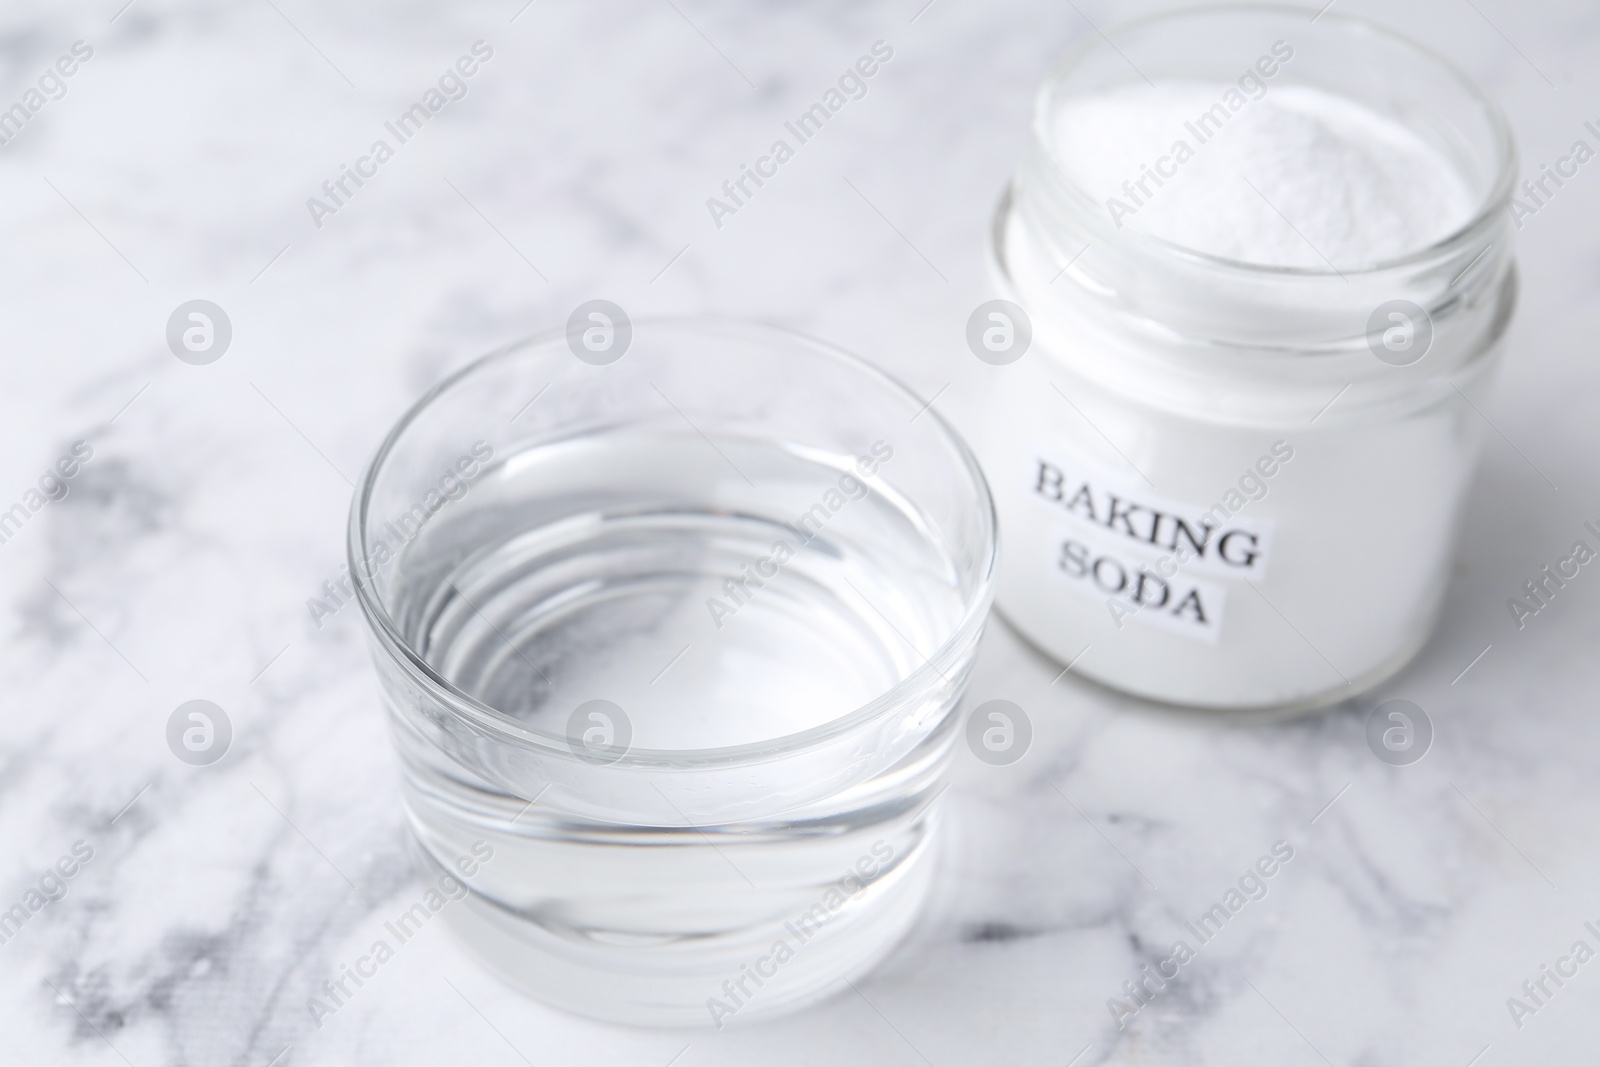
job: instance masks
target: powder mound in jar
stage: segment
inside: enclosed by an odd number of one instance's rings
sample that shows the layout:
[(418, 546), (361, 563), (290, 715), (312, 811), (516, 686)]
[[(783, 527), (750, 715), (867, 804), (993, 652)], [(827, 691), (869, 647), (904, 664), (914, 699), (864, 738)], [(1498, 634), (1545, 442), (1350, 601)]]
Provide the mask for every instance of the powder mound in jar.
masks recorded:
[[(1173, 81), (1153, 86), (1137, 83), (1064, 101), (1051, 118), (1056, 160), (1071, 180), (1119, 217), (1122, 227), (1135, 229), (1193, 250), (1256, 265), (1344, 269), (1369, 265), (1426, 247), (1468, 222), (1476, 204), (1465, 178), (1443, 152), (1400, 123), (1347, 98), (1308, 86), (1283, 85), (1231, 112), (1220, 102), (1229, 85)], [(1199, 126), (1200, 117), (1218, 107), (1229, 116), (1221, 125)]]

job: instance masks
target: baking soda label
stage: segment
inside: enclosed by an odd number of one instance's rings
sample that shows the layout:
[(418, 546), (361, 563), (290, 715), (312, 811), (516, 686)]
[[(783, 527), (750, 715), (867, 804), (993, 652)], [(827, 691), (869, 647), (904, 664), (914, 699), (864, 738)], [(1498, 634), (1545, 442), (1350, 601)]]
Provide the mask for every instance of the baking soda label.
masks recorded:
[(1216, 578), (1263, 578), (1271, 542), (1271, 521), (1241, 518), (1229, 499), (1208, 506), (1177, 502), (1138, 488), (1106, 472), (1035, 457), (1029, 472), (1029, 496), (1053, 517), (1050, 568), (1074, 592), (1103, 602), (1118, 629), (1135, 620), (1211, 644), (1220, 636), (1227, 590)]

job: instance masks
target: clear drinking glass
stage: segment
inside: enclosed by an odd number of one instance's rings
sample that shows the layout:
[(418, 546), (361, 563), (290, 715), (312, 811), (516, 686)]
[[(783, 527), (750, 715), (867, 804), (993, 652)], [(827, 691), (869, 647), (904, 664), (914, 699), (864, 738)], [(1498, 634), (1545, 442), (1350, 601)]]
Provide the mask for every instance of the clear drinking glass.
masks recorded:
[(353, 502), (348, 549), (401, 764), (408, 820), (427, 862), (470, 883), (472, 892), (443, 909), (474, 955), (504, 978), (543, 1000), (580, 1013), (639, 1025), (723, 1025), (791, 1009), (826, 996), (877, 963), (911, 925), (929, 883), (940, 793), (957, 731), (956, 710), (992, 598), (996, 517), (975, 459), (938, 415), (899, 384), (838, 349), (776, 329), (720, 322), (629, 322), (609, 307), (561, 333), (523, 341), (484, 357), (432, 389), (398, 422), (369, 466)]

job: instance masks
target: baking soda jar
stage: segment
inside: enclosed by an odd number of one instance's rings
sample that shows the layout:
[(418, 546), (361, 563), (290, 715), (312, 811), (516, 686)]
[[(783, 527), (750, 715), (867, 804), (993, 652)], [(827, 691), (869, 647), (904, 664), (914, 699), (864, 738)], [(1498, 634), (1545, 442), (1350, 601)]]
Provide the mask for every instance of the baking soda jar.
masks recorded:
[(1183, 12), (1131, 24), (1081, 48), (1048, 79), (1037, 98), (1030, 148), (994, 218), (991, 266), (1002, 297), (979, 306), (968, 323), (969, 344), (996, 367), (976, 438), (999, 510), (1004, 547), (996, 607), (1027, 638), (1077, 673), (1154, 700), (1207, 708), (1297, 710), (1348, 698), (1392, 675), (1422, 647), (1438, 613), (1485, 418), (1474, 403), (1497, 362), (1517, 294), (1509, 212), (1515, 154), (1504, 116), (1456, 69), (1418, 46), (1363, 22), (1295, 8), (1254, 7)]

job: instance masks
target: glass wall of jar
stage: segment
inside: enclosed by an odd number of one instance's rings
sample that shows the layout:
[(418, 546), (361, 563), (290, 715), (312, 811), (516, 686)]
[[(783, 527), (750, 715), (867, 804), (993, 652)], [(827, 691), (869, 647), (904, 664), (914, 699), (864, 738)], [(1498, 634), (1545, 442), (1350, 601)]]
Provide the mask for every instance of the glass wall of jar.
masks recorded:
[[(1183, 12), (1131, 24), (1081, 48), (1049, 78), (1038, 94), (1030, 152), (1001, 203), (992, 228), (992, 275), (1032, 337), (1027, 357), (996, 370), (976, 440), (998, 504), (1004, 545), (996, 608), (1033, 643), (1081, 675), (1157, 701), (1212, 708), (1293, 710), (1346, 699), (1394, 674), (1424, 645), (1439, 610), (1484, 420), (1470, 399), (1496, 365), (1517, 293), (1508, 202), (1516, 164), (1505, 118), (1460, 72), (1421, 47), (1360, 21), (1287, 8), (1250, 7)], [(1474, 204), (1468, 220), (1438, 241), (1373, 261), (1280, 266), (1227, 259), (1143, 232), (1071, 179), (1053, 121), (1063, 102), (1142, 81), (1232, 84), (1274, 55), (1272, 91), (1295, 84), (1333, 93), (1401, 124), (1456, 169)], [(1353, 212), (1351, 226), (1375, 224)]]

